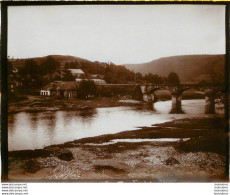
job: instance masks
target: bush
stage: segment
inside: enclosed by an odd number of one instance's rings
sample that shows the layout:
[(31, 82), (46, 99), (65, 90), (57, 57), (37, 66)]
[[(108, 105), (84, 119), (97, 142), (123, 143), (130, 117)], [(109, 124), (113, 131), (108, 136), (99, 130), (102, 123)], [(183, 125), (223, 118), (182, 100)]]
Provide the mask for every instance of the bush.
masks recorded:
[(79, 85), (78, 93), (78, 97), (81, 99), (87, 99), (91, 96), (93, 96), (97, 95), (97, 88), (96, 84), (92, 81), (88, 80), (82, 80)]

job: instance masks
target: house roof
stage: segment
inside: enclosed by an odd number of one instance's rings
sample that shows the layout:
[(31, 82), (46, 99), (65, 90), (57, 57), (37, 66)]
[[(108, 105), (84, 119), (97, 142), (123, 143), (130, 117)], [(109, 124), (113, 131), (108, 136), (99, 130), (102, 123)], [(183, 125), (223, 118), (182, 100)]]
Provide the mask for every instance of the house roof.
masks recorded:
[(101, 83), (106, 84), (105, 80), (101, 79), (91, 79), (96, 83)]
[(73, 74), (84, 74), (84, 72), (80, 69), (67, 69)]
[(101, 77), (101, 75), (97, 74), (92, 74), (91, 77)]
[(106, 84), (105, 80), (101, 79), (75, 79), (75, 81), (79, 83), (80, 82), (84, 80), (87, 81), (95, 81), (93, 82), (98, 83), (103, 84), (101, 83)]
[(49, 84), (43, 87), (41, 90), (76, 90), (78, 87), (79, 85), (80, 84), (74, 81), (56, 81), (54, 82)]

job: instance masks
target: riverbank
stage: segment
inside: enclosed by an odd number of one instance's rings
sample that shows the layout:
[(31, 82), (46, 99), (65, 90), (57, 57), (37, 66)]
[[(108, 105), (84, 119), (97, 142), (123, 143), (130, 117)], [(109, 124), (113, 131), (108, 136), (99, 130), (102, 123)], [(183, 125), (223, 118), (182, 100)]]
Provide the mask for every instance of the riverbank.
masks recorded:
[[(75, 110), (73, 111), (80, 110), (87, 110), (95, 108), (108, 107), (125, 106), (123, 105), (130, 106), (134, 105), (134, 103), (132, 102), (124, 102), (120, 101), (119, 102), (120, 98), (106, 98), (102, 97), (88, 100), (83, 100), (74, 98), (72, 99), (61, 99), (49, 97), (39, 96), (27, 96), (27, 99), (17, 102), (11, 102), (9, 105), (8, 110), (8, 114), (14, 114), (20, 112), (39, 112), (48, 111), (69, 110), (67, 111)], [(136, 101), (135, 105), (139, 104), (141, 105), (144, 103)]]
[[(8, 110), (8, 114), (14, 114), (20, 112), (40, 112), (47, 111), (70, 110), (80, 110), (98, 108), (105, 107), (128, 106), (139, 105), (143, 105), (147, 103), (140, 101), (124, 101), (132, 99), (132, 95), (120, 96), (119, 95), (112, 97), (99, 97), (87, 100), (83, 100), (76, 98), (65, 99), (61, 98), (35, 95), (23, 95), (23, 98), (9, 102)], [(204, 99), (204, 95), (196, 91), (192, 90), (191, 91), (187, 91), (183, 93), (183, 100), (192, 99)], [(159, 90), (156, 92), (157, 100), (160, 101), (164, 101), (171, 100), (171, 95), (169, 91), (163, 90)]]
[[(195, 182), (226, 181), (225, 171), (227, 159), (226, 156), (226, 146), (225, 121), (223, 118), (218, 118), (213, 117), (173, 120), (175, 121), (155, 125), (152, 127), (143, 127), (138, 130), (105, 135), (77, 140), (58, 145), (49, 146), (39, 150), (32, 150), (9, 152), (9, 180), (35, 180), (50, 181), (60, 179), (63, 181), (71, 180), (78, 181), (90, 181), (94, 180), (99, 181), (142, 181), (165, 182), (180, 182), (184, 181)], [(176, 141), (171, 138), (181, 138)]]

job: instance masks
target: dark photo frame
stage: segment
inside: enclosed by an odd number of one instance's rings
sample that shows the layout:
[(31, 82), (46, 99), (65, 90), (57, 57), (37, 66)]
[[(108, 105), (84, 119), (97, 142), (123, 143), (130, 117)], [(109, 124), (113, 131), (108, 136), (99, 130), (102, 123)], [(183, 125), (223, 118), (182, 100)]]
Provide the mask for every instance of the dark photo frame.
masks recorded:
[[(167, 2), (1, 2), (1, 142), (2, 182), (160, 182), (224, 182), (229, 181), (229, 46), (230, 13), (229, 3), (225, 2), (220, 3), (186, 2), (179, 3)], [(197, 59), (185, 58), (175, 59), (177, 65), (181, 60), (193, 66), (188, 59), (194, 60), (194, 64), (201, 62), (203, 70), (193, 70), (193, 75), (190, 76), (191, 82), (179, 81), (176, 77), (186, 73), (186, 67), (181, 65), (185, 69), (179, 73), (174, 66), (176, 74), (161, 75), (157, 73), (138, 75), (138, 71), (142, 71), (140, 66), (122, 66), (118, 63), (104, 62), (78, 57), (66, 55), (61, 56), (51, 54), (17, 58), (9, 57), (9, 32), (9, 8), (44, 6), (49, 7), (58, 6), (154, 6), (185, 5), (208, 6), (225, 6), (225, 41), (226, 53), (220, 56), (215, 55)], [(201, 96), (197, 93), (195, 98), (205, 98), (205, 112), (211, 116), (201, 115), (195, 110), (193, 115), (186, 116), (187, 110), (181, 104), (182, 93), (189, 89), (206, 94)], [(8, 134), (9, 130), (23, 129), (29, 120), (33, 121), (26, 129), (33, 128), (34, 132), (30, 132), (31, 140), (23, 140), (23, 134)], [(166, 119), (162, 120), (158, 115), (163, 114), (155, 108), (156, 102), (168, 100), (171, 99), (171, 103), (163, 106), (168, 109), (162, 113), (170, 116)], [(37, 140), (33, 141), (32, 136), (44, 135), (46, 126), (52, 137), (56, 135), (59, 139), (47, 138), (48, 141), (35, 144)], [(92, 122), (92, 126), (109, 124), (112, 130), (108, 132), (100, 128), (101, 133), (87, 132), (92, 127), (86, 126)], [(215, 116), (215, 102), (217, 98), (225, 107), (225, 113), (220, 117)], [(35, 61), (40, 69), (34, 79), (28, 69)], [(84, 130), (83, 136), (75, 136), (72, 126), (76, 125)], [(87, 120), (101, 114), (104, 118), (102, 123), (95, 123)], [(12, 149), (9, 140), (22, 139), (23, 148), (16, 144)], [(134, 117), (129, 120), (135, 125), (125, 127), (118, 125), (126, 122), (128, 114)], [(67, 139), (55, 134), (62, 128), (66, 128)], [(123, 117), (113, 123), (112, 113), (117, 113)], [(40, 79), (36, 87), (29, 85), (33, 80)], [(149, 118), (151, 115), (159, 117), (152, 124)], [(59, 128), (58, 119), (64, 123), (70, 123)], [(202, 78), (199, 82), (192, 82), (193, 77)], [(36, 97), (33, 99), (22, 99), (24, 95)], [(100, 108), (113, 108), (112, 111), (101, 111)], [(16, 119), (18, 113), (25, 113), (22, 118)], [(159, 89), (171, 92), (157, 94)], [(35, 145), (30, 148), (24, 143), (30, 142)], [(189, 98), (194, 97), (189, 93), (182, 97)], [(205, 173), (194, 177), (201, 170)], [(208, 63), (212, 64), (212, 69), (208, 70)], [(14, 94), (19, 86), (20, 92), (16, 95)], [(142, 123), (134, 123), (142, 117)], [(40, 68), (49, 66), (50, 71)], [(194, 101), (188, 106), (192, 110)], [(167, 61), (157, 61), (162, 65)], [(223, 70), (214, 64), (222, 65)], [(20, 123), (15, 124), (16, 121), (26, 120)], [(164, 66), (165, 71), (171, 66)], [(198, 104), (193, 109), (200, 109)], [(217, 74), (220, 69), (225, 71)], [(15, 67), (16, 73), (11, 73)], [(191, 161), (188, 166), (184, 163)], [(122, 107), (129, 107), (124, 111)], [(62, 121), (66, 117), (68, 122)], [(37, 127), (42, 123), (42, 128)], [(28, 95), (28, 89), (32, 93)], [(129, 101), (132, 97), (135, 101)], [(64, 115), (58, 113), (64, 111)], [(42, 140), (45, 136), (38, 138)], [(217, 77), (221, 77), (220, 82)], [(40, 130), (40, 134), (35, 133)], [(214, 78), (215, 82), (211, 82)], [(157, 148), (156, 152), (153, 148)]]

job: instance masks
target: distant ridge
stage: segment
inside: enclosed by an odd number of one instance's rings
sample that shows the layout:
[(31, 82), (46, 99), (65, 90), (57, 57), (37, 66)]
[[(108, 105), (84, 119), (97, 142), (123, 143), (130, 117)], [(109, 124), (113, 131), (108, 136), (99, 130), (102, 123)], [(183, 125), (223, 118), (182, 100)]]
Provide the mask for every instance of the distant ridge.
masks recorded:
[[(146, 63), (138, 64), (126, 64), (124, 65), (127, 69), (144, 74), (150, 73), (159, 75), (164, 77), (168, 76), (170, 72), (174, 72), (178, 74), (179, 77), (182, 82), (192, 82), (197, 83), (203, 81), (209, 81), (215, 76), (220, 78), (224, 78), (225, 58), (225, 54), (219, 55), (188, 55), (165, 57)], [(48, 56), (23, 59), (9, 59), (15, 67), (24, 67), (26, 59), (32, 59), (36, 61), (39, 65), (49, 57), (53, 58), (60, 63), (60, 68), (63, 69), (66, 62), (72, 62), (76, 61), (81, 62), (91, 62), (91, 61), (78, 57), (67, 55), (48, 55)]]
[(135, 72), (139, 72), (143, 74), (149, 74), (147, 73), (157, 74), (161, 76), (168, 76), (169, 72), (174, 72), (178, 74), (181, 81), (185, 82), (190, 81), (198, 82), (204, 80), (210, 79), (210, 75), (224, 75), (225, 61), (225, 57), (224, 53), (219, 55), (186, 55), (178, 56), (164, 57), (147, 63), (137, 64), (126, 64), (125, 67)]
[[(60, 68), (63, 68), (66, 62), (72, 62), (76, 61), (80, 62), (85, 61), (89, 62), (90, 61), (82, 58), (81, 58), (73, 56), (67, 55), (47, 55), (49, 56), (39, 57), (28, 58), (16, 59), (13, 60), (11, 58), (10, 61), (12, 61), (14, 66), (17, 68), (17, 67), (21, 67), (25, 65), (25, 61), (28, 59), (32, 59), (36, 61), (38, 65), (39, 65), (49, 57), (52, 57), (53, 58), (60, 63)], [(18, 63), (19, 62), (21, 63)]]
[(55, 59), (56, 60), (61, 63), (61, 62), (65, 63), (65, 62), (80, 61), (90, 61), (79, 57), (78, 57), (67, 55), (47, 55), (49, 56), (45, 56), (44, 58), (51, 57)]
[(72, 61), (77, 60), (86, 61), (90, 61), (82, 58), (69, 55), (48, 55), (46, 56), (39, 57), (23, 58), (18, 58), (18, 60), (24, 60), (31, 59), (35, 60), (40, 59), (38, 60), (49, 58), (47, 57), (51, 57), (55, 59), (55, 60), (62, 61)]

